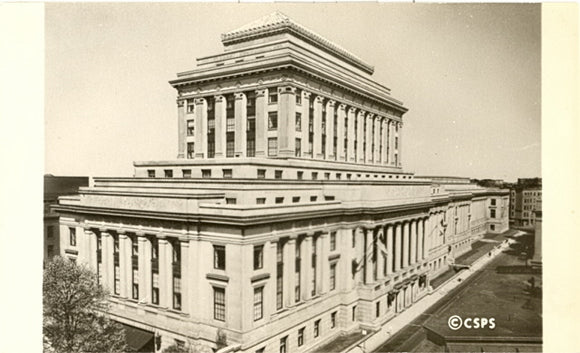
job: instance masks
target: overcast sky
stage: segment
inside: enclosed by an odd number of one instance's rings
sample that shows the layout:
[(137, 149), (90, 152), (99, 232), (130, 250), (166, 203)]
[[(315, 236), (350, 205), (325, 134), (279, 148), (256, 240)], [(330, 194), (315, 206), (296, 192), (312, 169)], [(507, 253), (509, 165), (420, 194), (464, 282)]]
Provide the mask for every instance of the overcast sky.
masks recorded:
[(133, 175), (132, 161), (174, 159), (177, 154), (177, 123), (176, 92), (168, 83), (178, 72), (194, 69), (195, 58), (222, 52), (220, 35), (277, 10), (343, 47), (375, 66), (374, 80), (391, 88), (392, 96), (404, 102), (409, 111), (404, 117), (403, 156), (404, 169), (422, 175), (443, 175), (514, 180), (520, 177), (540, 177), (541, 134), (540, 29), (540, 4), (485, 4), (465, 5), (445, 4), (189, 4), (183, 3), (129, 4), (62, 4), (46, 3), (46, 29), (45, 172), (57, 175), (127, 176)]

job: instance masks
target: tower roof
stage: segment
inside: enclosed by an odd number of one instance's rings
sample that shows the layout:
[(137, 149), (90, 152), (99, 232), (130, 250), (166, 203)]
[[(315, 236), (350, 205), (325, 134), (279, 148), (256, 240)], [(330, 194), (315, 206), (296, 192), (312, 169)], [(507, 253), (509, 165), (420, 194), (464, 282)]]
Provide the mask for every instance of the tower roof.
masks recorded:
[(260, 37), (267, 36), (283, 32), (289, 32), (337, 56), (350, 62), (371, 75), (374, 71), (374, 67), (340, 46), (328, 40), (293, 20), (281, 12), (277, 11), (249, 23), (229, 32), (222, 34), (222, 42), (225, 46), (232, 44), (251, 40)]

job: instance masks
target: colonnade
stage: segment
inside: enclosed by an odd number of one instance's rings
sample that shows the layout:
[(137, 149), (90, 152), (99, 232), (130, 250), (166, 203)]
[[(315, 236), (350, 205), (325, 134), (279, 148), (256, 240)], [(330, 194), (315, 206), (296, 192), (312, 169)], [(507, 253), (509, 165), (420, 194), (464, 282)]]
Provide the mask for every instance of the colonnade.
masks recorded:
[[(178, 158), (184, 158), (188, 155), (203, 159), (209, 158), (238, 157), (297, 157), (365, 164), (385, 165), (397, 167), (401, 167), (402, 135), (402, 125), (401, 114), (393, 112), (380, 115), (291, 86), (271, 87), (255, 90), (194, 99), (195, 109), (188, 108), (183, 99), (178, 101), (179, 123), (179, 137)], [(208, 108), (211, 112), (212, 130), (215, 125), (215, 140), (211, 140), (211, 152), (208, 157)], [(232, 131), (229, 126), (234, 126), (234, 153), (227, 153), (226, 133)], [(186, 131), (190, 119), (195, 119), (195, 133), (188, 137)], [(233, 107), (235, 113), (229, 115), (236, 121), (232, 124), (227, 124), (227, 107)], [(248, 150), (248, 132), (252, 129), (255, 142)], [(276, 113), (275, 129), (268, 121), (270, 113)], [(269, 146), (272, 139), (276, 141), (275, 154)], [(277, 98), (272, 101), (272, 90)], [(248, 124), (248, 120), (253, 120), (253, 124)]]

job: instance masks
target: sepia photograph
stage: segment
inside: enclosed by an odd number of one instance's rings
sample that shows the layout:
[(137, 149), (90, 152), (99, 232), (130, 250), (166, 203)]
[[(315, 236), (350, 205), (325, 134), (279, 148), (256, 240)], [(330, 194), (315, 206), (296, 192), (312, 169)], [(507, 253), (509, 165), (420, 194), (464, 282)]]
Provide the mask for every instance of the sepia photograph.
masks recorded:
[(44, 352), (265, 353), (469, 352), (544, 352), (542, 232), (542, 4), (262, 3), (47, 3), (44, 8), (44, 186), (42, 300), (42, 343)]

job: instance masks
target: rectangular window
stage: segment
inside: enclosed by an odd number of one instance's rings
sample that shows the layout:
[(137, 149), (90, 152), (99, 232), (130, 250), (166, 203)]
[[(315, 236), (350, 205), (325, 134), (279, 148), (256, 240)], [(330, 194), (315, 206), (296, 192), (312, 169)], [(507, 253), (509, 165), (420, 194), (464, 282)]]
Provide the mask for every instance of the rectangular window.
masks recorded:
[(208, 136), (207, 148), (208, 150), (208, 158), (214, 158), (215, 156), (215, 136), (212, 134)]
[(310, 199), (311, 202), (316, 202), (317, 200), (317, 196), (311, 196)]
[(336, 326), (336, 319), (337, 313), (336, 311), (332, 313), (331, 314), (331, 328), (335, 328)]
[(277, 244), (276, 260), (277, 264), (276, 283), (276, 307), (278, 310), (283, 308), (283, 271), (284, 267), (283, 260), (283, 245), (279, 240)]
[(211, 178), (211, 170), (209, 169), (202, 169), (202, 178)]
[(259, 205), (267, 203), (266, 202), (266, 198), (256, 198), (256, 204), (260, 204)]
[(215, 287), (213, 287), (214, 301), (214, 319), (217, 320), (221, 321), (225, 321), (225, 311), (226, 307), (225, 296), (225, 288)]
[(173, 309), (177, 310), (181, 310), (181, 277), (175, 276), (174, 274), (173, 281)]
[(268, 115), (268, 130), (277, 130), (278, 126), (277, 112), (269, 112)]
[(254, 288), (254, 321), (256, 321), (262, 319), (263, 315), (263, 287), (258, 287), (260, 288)]
[(491, 209), (490, 212), (490, 218), (496, 218), (496, 211), (495, 209)]
[(336, 232), (331, 232), (330, 237), (330, 251), (335, 251), (336, 249)]
[(356, 305), (352, 307), (352, 321), (356, 321), (357, 307)]
[(296, 112), (295, 123), (295, 129), (297, 132), (301, 132), (301, 123), (302, 117), (300, 112)]
[(277, 156), (278, 142), (276, 137), (272, 138), (268, 138), (268, 156)]
[(226, 135), (226, 158), (230, 158), (234, 157), (235, 145), (235, 133), (233, 132), (227, 132)]
[(314, 322), (314, 338), (315, 338), (319, 337), (320, 333), (320, 319)]
[(54, 226), (50, 225), (51, 226), (47, 226), (47, 238), (53, 238), (54, 234)]
[(260, 179), (265, 179), (266, 175), (266, 170), (264, 169), (258, 169), (257, 172), (257, 178)]
[(187, 120), (187, 136), (194, 136), (195, 125), (194, 124), (194, 120)]
[(378, 318), (380, 315), (380, 301), (377, 301), (375, 305), (376, 306), (375, 315)]
[(69, 227), (69, 245), (72, 246), (76, 246), (76, 229), (73, 227)]
[(297, 174), (297, 178), (298, 180), (302, 180), (303, 178), (303, 176), (304, 172), (302, 171), (298, 171)]
[(173, 176), (173, 170), (169, 169), (165, 169), (164, 172), (165, 179), (166, 178), (172, 178)]
[(213, 246), (214, 252), (214, 269), (225, 270), (226, 266), (226, 251), (225, 246), (219, 245), (215, 245)]
[(284, 200), (284, 197), (276, 197), (275, 199), (275, 203), (278, 204), (282, 204)]
[(235, 119), (233, 118), (230, 118), (226, 119), (226, 132), (235, 132)]
[(294, 203), (298, 203), (300, 201), (300, 197), (296, 196), (292, 198), (292, 202)]
[(324, 173), (325, 180), (329, 180), (330, 178), (330, 173), (326, 172), (327, 173)]
[(253, 266), (254, 270), (261, 269), (263, 268), (263, 264), (264, 246), (262, 245), (255, 245), (253, 251)]
[(235, 198), (226, 198), (226, 204), (233, 205), (237, 204), (237, 199)]
[(223, 169), (223, 178), (232, 178), (233, 176), (233, 170), (231, 169)]
[(303, 345), (304, 343), (304, 334), (305, 328), (303, 327), (298, 330), (298, 336), (297, 343), (299, 347)]
[(156, 305), (160, 304), (159, 303), (159, 274), (155, 272), (152, 272), (152, 303)]
[(139, 296), (139, 273), (137, 268), (133, 267), (132, 272), (132, 299), (137, 300), (138, 300)]
[(187, 113), (189, 114), (193, 114), (195, 111), (195, 103), (193, 99), (189, 100), (187, 100)]
[(194, 157), (194, 142), (188, 142), (187, 145), (187, 158), (189, 159), (193, 159)]
[(295, 141), (295, 156), (297, 157), (301, 157), (301, 138), (296, 138)]
[(336, 289), (336, 263), (332, 263), (330, 267), (330, 289), (331, 291), (335, 289)]
[(191, 169), (183, 169), (182, 172), (183, 178), (190, 178), (192, 177), (192, 173)]
[(297, 105), (301, 105), (301, 90), (297, 89), (296, 92), (296, 103)]
[(282, 175), (283, 171), (281, 170), (275, 170), (275, 179), (282, 179)]
[(312, 172), (312, 180), (317, 180), (318, 178), (318, 172)]
[(280, 339), (279, 353), (287, 353), (287, 340), (288, 336), (286, 336)]
[(276, 88), (274, 87), (275, 88), (270, 88), (270, 91), (268, 97), (268, 102), (271, 103), (277, 103), (278, 101), (278, 94)]
[(494, 206), (496, 205), (496, 199), (491, 199), (491, 205)]

